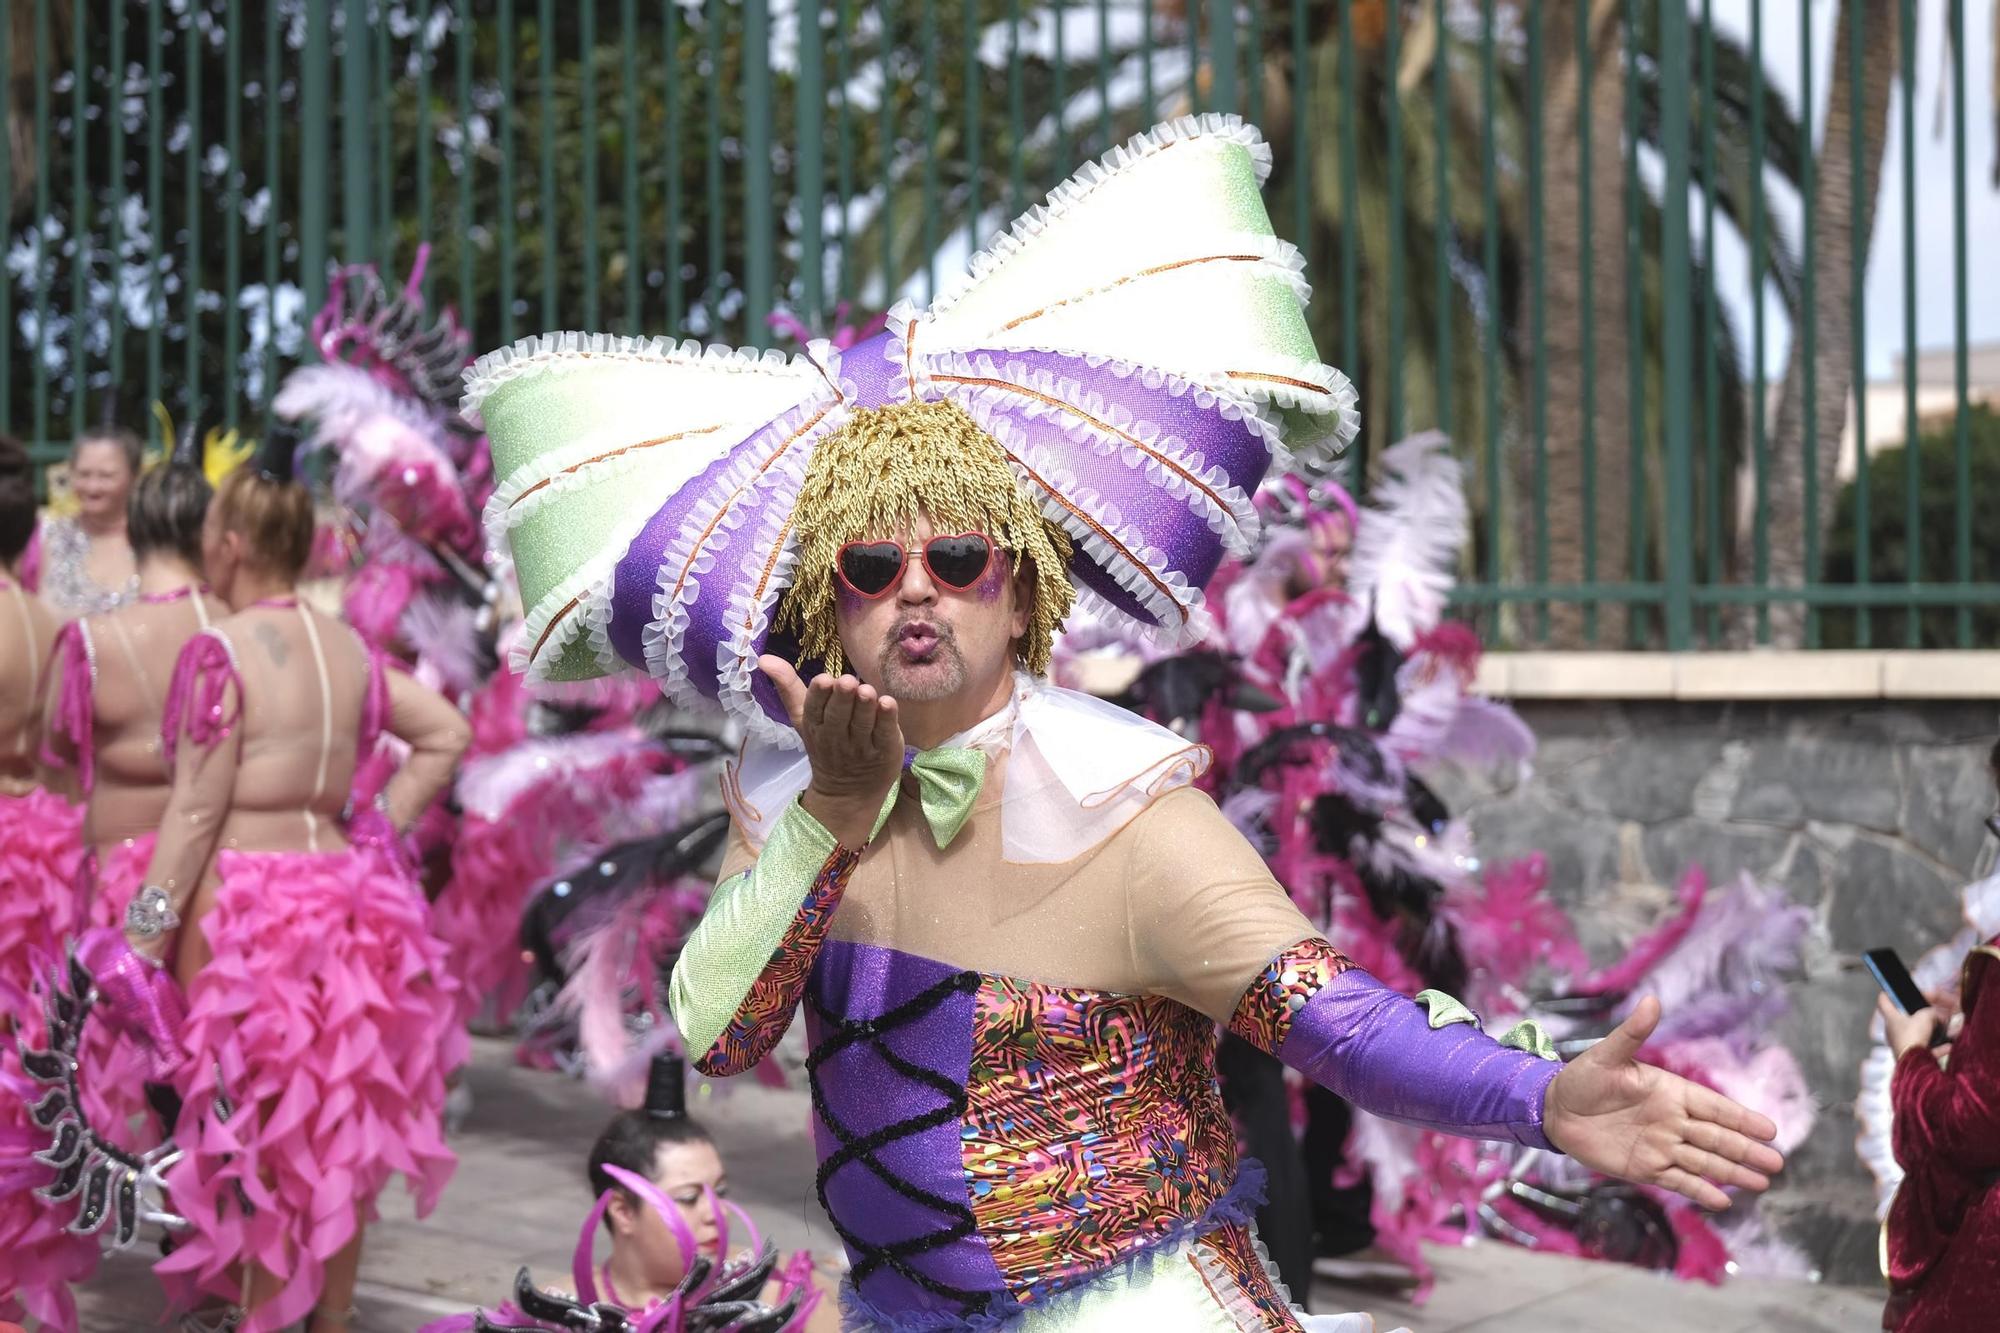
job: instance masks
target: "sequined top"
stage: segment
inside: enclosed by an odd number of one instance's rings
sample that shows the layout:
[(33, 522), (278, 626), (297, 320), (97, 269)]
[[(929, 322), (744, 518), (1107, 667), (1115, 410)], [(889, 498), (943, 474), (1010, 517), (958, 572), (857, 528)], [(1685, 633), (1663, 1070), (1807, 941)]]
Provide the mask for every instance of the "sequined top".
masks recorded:
[(41, 554), (40, 597), (66, 619), (111, 610), (133, 601), (139, 594), (139, 579), (136, 572), (120, 587), (108, 588), (91, 579), (87, 565), (91, 539), (75, 518), (47, 519), (40, 531)]

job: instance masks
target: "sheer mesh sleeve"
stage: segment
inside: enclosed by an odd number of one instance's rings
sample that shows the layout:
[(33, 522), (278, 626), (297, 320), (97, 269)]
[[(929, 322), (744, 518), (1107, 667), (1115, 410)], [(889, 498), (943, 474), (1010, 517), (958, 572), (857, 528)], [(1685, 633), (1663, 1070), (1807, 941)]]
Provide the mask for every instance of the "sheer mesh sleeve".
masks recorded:
[(227, 639), (212, 629), (189, 640), (176, 663), (163, 718), (162, 743), (174, 777), (171, 793), (146, 881), (164, 888), (179, 911), (200, 882), (231, 804), (241, 753), (242, 680)]
[(1133, 970), (1148, 992), (1168, 996), (1222, 1023), (1228, 1022), (1249, 985), (1283, 949), (1320, 934), (1275, 881), (1263, 860), (1206, 795), (1190, 786), (1163, 795), (1143, 814), (1126, 876), (1128, 935)]
[(373, 664), (369, 707), (364, 711), (362, 754), (372, 749), (371, 714), (375, 720), (373, 730), (386, 730), (410, 746), (410, 755), (382, 791), (389, 818), (399, 830), (408, 827), (450, 781), (456, 764), (471, 740), (469, 725), (457, 707), (401, 670), (384, 668), (379, 658)]
[(1259, 856), (1204, 794), (1188, 789), (1161, 798), (1147, 814), (1148, 827), (1135, 845), (1128, 889), (1135, 961), (1148, 986), (1210, 1016), (1310, 1078), (1377, 1115), (1448, 1132), (1550, 1147), (1540, 1125), (1547, 1086), (1560, 1063), (1504, 1046), (1480, 1031), (1469, 1012), (1434, 1019), (1432, 1009), (1377, 982), (1324, 940), (1273, 879)]
[[(812, 967), (859, 855), (842, 846), (793, 800), (772, 825), (768, 839), (747, 866), (721, 881), (677, 960), (670, 983), (670, 1008), (695, 1067), (711, 1076), (748, 1071), (774, 1047), (792, 1021)], [(739, 830), (724, 865), (743, 865), (750, 852)]]
[(50, 767), (74, 770), (80, 791), (87, 795), (94, 786), (94, 687), (96, 671), (93, 646), (84, 619), (66, 623), (58, 633), (54, 645), (44, 713), (43, 762)]

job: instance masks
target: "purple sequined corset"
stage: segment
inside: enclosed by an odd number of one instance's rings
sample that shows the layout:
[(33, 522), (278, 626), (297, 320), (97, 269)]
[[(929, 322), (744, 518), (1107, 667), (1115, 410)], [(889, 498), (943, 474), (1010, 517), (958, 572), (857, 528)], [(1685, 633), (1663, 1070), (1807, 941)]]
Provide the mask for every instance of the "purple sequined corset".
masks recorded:
[(821, 949), (806, 996), (820, 1197), (849, 1251), (857, 1303), (901, 1327), (952, 1328), (969, 1319), (1003, 1317), (1087, 1281), (1154, 1246), (1242, 1218), (1252, 1205), (1238, 1189), (1234, 1135), (1214, 1083), (1212, 1022), (1169, 999), (1053, 987), (968, 971), (892, 949), (835, 941)]

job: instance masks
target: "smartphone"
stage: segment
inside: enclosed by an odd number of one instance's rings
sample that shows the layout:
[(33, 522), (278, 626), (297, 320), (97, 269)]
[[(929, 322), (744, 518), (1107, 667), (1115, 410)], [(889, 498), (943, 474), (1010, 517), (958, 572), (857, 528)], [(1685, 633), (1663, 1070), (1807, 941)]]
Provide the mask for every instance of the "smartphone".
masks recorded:
[[(1868, 950), (1863, 956), (1864, 963), (1881, 988), (1905, 1014), (1912, 1014), (1925, 1007), (1927, 1002), (1895, 950), (1891, 947)], [(1939, 1024), (1933, 1033), (1930, 1045), (1940, 1045), (1945, 1039), (1943, 1025)]]

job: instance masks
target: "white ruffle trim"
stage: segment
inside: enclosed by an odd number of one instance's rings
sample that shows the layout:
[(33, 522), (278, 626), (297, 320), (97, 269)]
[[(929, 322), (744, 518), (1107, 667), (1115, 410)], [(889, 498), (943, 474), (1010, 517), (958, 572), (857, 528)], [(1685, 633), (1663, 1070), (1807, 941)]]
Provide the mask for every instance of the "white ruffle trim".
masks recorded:
[[(1342, 450), (1353, 441), (1359, 430), (1358, 394), (1344, 373), (1329, 365), (1295, 358), (1271, 357), (1254, 371), (1222, 372), (1207, 380), (1211, 387), (1237, 397), (1247, 397), (1318, 415), (1333, 414), (1336, 418), (1335, 435)], [(1308, 387), (1282, 382), (1288, 380), (1301, 381)]]
[(1179, 648), (1198, 641), (1207, 622), (1199, 613), (1205, 601), (1200, 590), (1188, 584), (1184, 575), (1169, 566), (1165, 553), (1148, 544), (1143, 533), (1125, 523), (1121, 512), (1079, 481), (1053, 452), (1028, 442), (1016, 425), (974, 401), (966, 409), (1000, 445), (1045, 516), (1069, 532), (1077, 549), (1098, 565), (1155, 617), (1162, 640)]
[[(1231, 482), (1222, 468), (1209, 464), (1201, 450), (1150, 421), (1136, 418), (1124, 405), (1110, 402), (1077, 381), (1012, 360), (1002, 369), (990, 357), (951, 354), (934, 359), (931, 372), (1005, 381), (1033, 392), (1027, 395), (989, 384), (944, 385), (970, 401), (1053, 424), (1070, 441), (1142, 472), (1148, 481), (1181, 500), (1217, 534), (1230, 553), (1245, 558), (1253, 549), (1262, 524), (1249, 495)], [(1220, 412), (1226, 419), (1243, 420), (1248, 414), (1233, 401), (1154, 371), (1158, 382), (1142, 381), (1180, 396), (1193, 391), (1199, 408)], [(1107, 362), (1113, 373), (1127, 378), (1140, 373), (1139, 367)], [(1054, 398), (1074, 409), (1067, 412), (1047, 400)], [(1259, 435), (1268, 455), (1270, 441)]]
[(724, 619), (729, 633), (718, 651), (717, 668), (720, 701), (727, 712), (741, 720), (753, 738), (781, 745), (797, 746), (800, 742), (792, 727), (769, 718), (751, 691), (758, 668), (753, 648), (769, 627), (779, 600), (790, 586), (798, 558), (794, 521), (796, 491), (814, 446), (844, 423), (848, 414), (833, 411), (796, 441), (785, 462), (796, 463), (796, 476), (785, 483), (790, 494), (779, 503), (763, 503), (753, 517), (748, 549), (754, 554), (774, 550), (767, 572), (759, 571), (756, 578), (739, 580), (729, 590)]
[(909, 357), (909, 340), (912, 327), (922, 323), (924, 315), (906, 298), (895, 303), (885, 316), (887, 330), (890, 336), (884, 351), (885, 359), (896, 368), (897, 393), (891, 396), (889, 402), (922, 401), (924, 384), (921, 359), (913, 375)]
[(676, 340), (666, 336), (636, 337), (575, 331), (535, 334), (480, 356), (465, 372), (460, 414), (477, 423), (479, 407), (494, 391), (511, 380), (564, 363), (589, 359), (697, 365), (729, 373), (809, 372), (816, 381), (820, 374), (803, 355), (788, 355), (776, 349), (759, 350)]
[[(616, 669), (616, 659), (608, 640), (611, 592), (618, 562), (650, 514), (633, 522), (596, 556), (555, 587), (524, 619), (523, 632), (509, 655), (512, 668), (524, 675), (527, 685), (534, 687), (555, 683), (549, 676), (550, 667), (578, 637), (587, 637), (593, 674), (608, 674)], [(544, 643), (541, 636), (574, 598), (575, 605)]]
[[(590, 460), (607, 452), (601, 441), (583, 441), (554, 450), (520, 469), (498, 485), (486, 505), (481, 519), (489, 547), (497, 549), (510, 532), (559, 498), (617, 478), (640, 468), (654, 457), (641, 448), (632, 448), (595, 462)], [(717, 453), (713, 439), (727, 427), (720, 425), (708, 431), (686, 433), (690, 443), (706, 443)], [(520, 497), (533, 490), (525, 501)]]
[(1045, 202), (1030, 209), (989, 247), (974, 254), (965, 274), (931, 302), (932, 314), (942, 314), (1007, 260), (1038, 238), (1052, 223), (1080, 205), (1096, 188), (1122, 171), (1179, 143), (1204, 139), (1218, 139), (1240, 145), (1250, 153), (1259, 187), (1270, 176), (1272, 152), (1257, 130), (1237, 116), (1210, 113), (1164, 122), (1111, 149), (1096, 161), (1084, 164), (1074, 175), (1051, 191)]
[[(683, 657), (691, 606), (701, 591), (701, 577), (712, 569), (717, 559), (713, 545), (701, 539), (724, 529), (734, 534), (779, 487), (795, 498), (811, 447), (800, 448), (806, 423), (815, 413), (826, 412), (812, 433), (814, 437), (838, 428), (848, 417), (839, 402), (826, 397), (796, 407), (751, 437), (714, 487), (699, 500), (662, 555), (652, 619), (641, 635), (647, 672), (670, 698), (685, 708), (714, 706), (688, 681)], [(777, 461), (767, 467), (754, 442), (765, 437), (789, 441)], [(733, 585), (724, 595), (732, 602), (737, 591)], [(788, 519), (791, 502), (786, 500), (781, 511)], [(738, 503), (748, 492), (754, 497), (750, 504)], [(740, 565), (733, 577), (740, 579), (745, 575)]]

